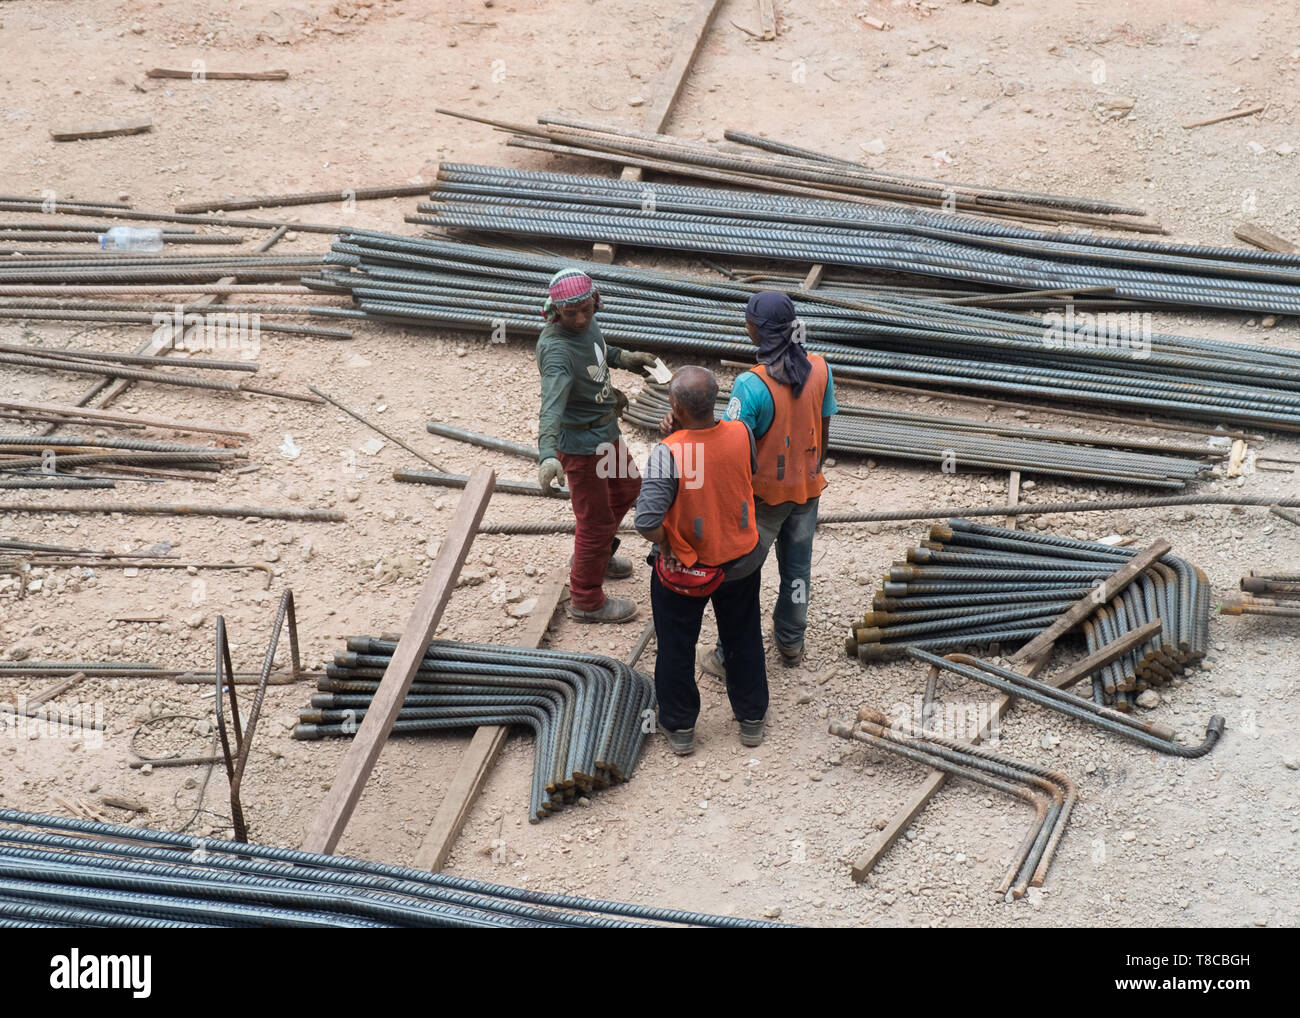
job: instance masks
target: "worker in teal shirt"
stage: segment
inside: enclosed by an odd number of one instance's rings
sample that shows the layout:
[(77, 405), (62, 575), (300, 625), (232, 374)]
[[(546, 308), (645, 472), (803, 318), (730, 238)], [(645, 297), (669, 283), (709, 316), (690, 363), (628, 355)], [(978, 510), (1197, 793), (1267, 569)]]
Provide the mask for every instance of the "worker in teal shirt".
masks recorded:
[[(800, 665), (805, 657), (804, 638), (810, 594), (812, 549), (820, 494), (826, 483), (821, 471), (829, 435), (829, 419), (838, 411), (829, 365), (818, 354), (808, 354), (803, 347), (803, 325), (795, 316), (794, 305), (785, 294), (770, 291), (753, 294), (746, 309), (746, 331), (757, 347), (757, 367), (736, 377), (724, 417), (745, 422), (757, 440), (758, 466), (753, 482), (760, 543), (765, 549), (775, 544), (781, 586), (773, 613), (773, 637), (785, 666)], [(703, 656), (699, 664), (705, 672), (726, 679), (725, 663), (720, 645)]]

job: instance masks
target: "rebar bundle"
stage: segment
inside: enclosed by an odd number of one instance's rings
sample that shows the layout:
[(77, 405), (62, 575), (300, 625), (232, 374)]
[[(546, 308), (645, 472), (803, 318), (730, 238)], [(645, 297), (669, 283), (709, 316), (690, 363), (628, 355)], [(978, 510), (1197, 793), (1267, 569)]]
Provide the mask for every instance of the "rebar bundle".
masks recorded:
[[(647, 731), (654, 694), (652, 680), (616, 659), (591, 654), (433, 640), (428, 646), (392, 731), (398, 732), (433, 731), (488, 725), (528, 727), (535, 735), (534, 768), (528, 818), (535, 823), (575, 798), (630, 778)], [(395, 641), (360, 636), (347, 639), (347, 652), (338, 652), (293, 734), (300, 739), (355, 735), (397, 646)]]
[(433, 198), (406, 221), (431, 226), (519, 236), (605, 242), (696, 253), (844, 266), (958, 280), (989, 289), (1040, 290), (1067, 287), (1112, 287), (1115, 298), (1178, 305), (1294, 314), (1300, 312), (1300, 257), (1251, 249), (1167, 244), (1154, 241), (1049, 233), (967, 216), (802, 197), (444, 162)]
[(952, 741), (888, 718), (869, 707), (861, 709), (855, 726), (832, 721), (829, 732), (844, 739), (857, 740), (879, 749), (1020, 798), (1035, 809), (1035, 820), (1015, 853), (1010, 866), (997, 891), (1009, 900), (1022, 897), (1030, 886), (1041, 886), (1069, 819), (1078, 794), (1075, 784), (1066, 775), (994, 753), (975, 744)]
[(643, 926), (772, 927), (775, 923), (512, 888), (464, 878), (364, 860), (75, 819), (0, 809), (0, 926), (23, 926), (157, 929), (179, 927), (295, 928), (380, 927), (560, 927), (617, 928)]
[(997, 644), (1018, 645), (1028, 642), (1090, 591), (1098, 606), (1081, 627), (1090, 654), (1151, 621), (1161, 622), (1160, 633), (1102, 669), (1093, 679), (1093, 702), (1130, 712), (1140, 691), (1166, 684), (1205, 655), (1208, 642), (1209, 582), (1201, 571), (1175, 555), (1166, 554), (1115, 597), (1108, 594), (1103, 581), (1135, 554), (1133, 549), (987, 526), (952, 518), (945, 526), (931, 526), (928, 540), (906, 552), (906, 561), (894, 562), (869, 611), (852, 627), (845, 651), (865, 662), (904, 656), (914, 647), (938, 654)]
[(1143, 216), (1143, 210), (1105, 201), (958, 183), (873, 170), (853, 162), (735, 130), (725, 132), (726, 140), (740, 145), (698, 141), (551, 116), (539, 116), (537, 126), (508, 123), (439, 108), (440, 113), (492, 125), (513, 133), (507, 144), (568, 156), (585, 158), (777, 192), (878, 203), (887, 202), (966, 211), (997, 217), (1108, 226), (1145, 232), (1164, 232), (1158, 225), (1146, 220), (1115, 217)]
[[(1087, 436), (1074, 436), (1075, 442), (1048, 441), (1038, 429), (1004, 427), (976, 421), (919, 415), (912, 412), (857, 407), (840, 403), (829, 427), (829, 452), (934, 463), (948, 470), (1019, 470), (1025, 473), (1107, 483), (1132, 484), (1179, 490), (1210, 467), (1200, 461), (1165, 455), (1114, 450), (1076, 443)], [(624, 419), (654, 432), (669, 409), (666, 386), (646, 385), (625, 411)], [(1097, 446), (1126, 440), (1095, 436)], [(720, 418), (726, 407), (726, 399), (719, 399), (714, 414)], [(1212, 450), (1198, 447), (1197, 455), (1208, 455)]]
[[(1095, 319), (1069, 316), (1052, 325), (1032, 316), (861, 290), (849, 295), (791, 291), (808, 349), (824, 355), (837, 377), (924, 388), (962, 390), (1035, 403), (1080, 403), (1170, 417), (1300, 430), (1300, 352), (1136, 330), (1098, 342)], [(711, 357), (752, 362), (755, 353), (743, 330), (745, 302), (760, 287), (607, 264), (603, 265), (436, 239), (357, 231), (343, 233), (324, 259), (330, 270), (302, 282), (312, 290), (351, 296), (363, 315), (406, 325), (467, 329), (502, 339), (513, 332), (533, 339), (539, 327), (538, 308), (550, 274), (569, 263), (581, 266), (599, 285), (604, 303), (597, 319), (606, 338), (620, 345), (698, 359)]]
[(1300, 618), (1300, 573), (1266, 573), (1253, 570), (1240, 579), (1239, 585), (1243, 595), (1231, 600), (1227, 600), (1220, 605), (1220, 615), (1265, 615), (1279, 617)]

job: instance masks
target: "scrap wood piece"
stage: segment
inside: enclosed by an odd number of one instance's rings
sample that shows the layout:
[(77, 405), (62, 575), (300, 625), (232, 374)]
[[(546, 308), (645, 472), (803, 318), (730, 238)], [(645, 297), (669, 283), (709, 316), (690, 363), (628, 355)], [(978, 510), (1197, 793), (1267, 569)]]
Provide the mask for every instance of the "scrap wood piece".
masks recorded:
[(50, 135), (53, 141), (69, 141), (131, 135), (152, 131), (151, 117), (145, 116), (112, 121), (105, 121), (94, 124), (76, 125), (65, 125), (50, 129)]
[(1300, 247), (1254, 223), (1243, 223), (1233, 229), (1233, 234), (1236, 238), (1263, 250), (1280, 253), (1300, 253)]
[(333, 853), (398, 716), (424, 654), (446, 606), (491, 495), (495, 474), (491, 468), (481, 466), (473, 475), (460, 501), (433, 567), (410, 614), (405, 628), (364, 719), (346, 751), (338, 774), (322, 802), (303, 843), (303, 850), (325, 854)]
[(1193, 122), (1181, 124), (1182, 128), (1188, 130), (1214, 124), (1225, 121), (1262, 113), (1266, 106), (1260, 105)]
[(165, 68), (151, 68), (146, 73), (146, 77), (151, 78), (207, 80), (285, 80), (289, 78), (289, 71), (285, 69), (275, 69), (267, 71), (223, 71)]
[[(1009, 508), (1013, 508), (1019, 504), (1021, 474), (1021, 470), (1010, 470), (1008, 484), (1008, 497), (1007, 504)], [(1005, 526), (1010, 529), (1017, 529), (1018, 516), (1010, 515), (1006, 517)]]
[[(1057, 639), (1093, 611), (1097, 605), (1115, 596), (1135, 580), (1139, 573), (1172, 549), (1168, 542), (1159, 540), (1133, 557), (1099, 584), (1104, 596), (1098, 603), (1096, 589), (1083, 596), (1050, 626), (1011, 657), (1011, 667), (1026, 666), (1025, 674), (1033, 679), (1041, 672)], [(932, 770), (880, 833), (874, 845), (854, 862), (851, 871), (852, 880), (861, 882), (918, 815), (947, 779), (946, 772)], [(972, 741), (978, 743), (987, 739), (990, 729), (998, 724), (1016, 698), (1004, 694), (993, 702), (989, 722)], [(1054, 685), (1067, 679), (1072, 683), (1082, 676), (1073, 675), (1072, 668), (1047, 681)]]
[[(437, 872), (443, 867), (495, 760), (504, 744), (508, 729), (504, 726), (484, 726), (476, 729), (412, 864), (416, 868)], [(566, 590), (568, 571), (567, 567), (558, 567), (547, 579), (537, 597), (537, 603), (517, 638), (516, 646), (533, 649), (541, 646), (553, 616)]]
[(777, 35), (774, 4), (774, 0), (757, 0), (758, 14), (761, 33), (759, 37), (762, 41), (770, 41), (775, 39)]

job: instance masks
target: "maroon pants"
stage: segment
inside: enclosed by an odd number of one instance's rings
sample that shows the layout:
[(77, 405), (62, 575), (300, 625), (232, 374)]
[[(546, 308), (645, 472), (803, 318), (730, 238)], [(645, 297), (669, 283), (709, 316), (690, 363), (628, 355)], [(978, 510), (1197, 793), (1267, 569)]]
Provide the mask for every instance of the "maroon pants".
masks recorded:
[(636, 503), (641, 484), (639, 472), (621, 437), (615, 445), (604, 445), (593, 455), (558, 454), (565, 472), (576, 522), (574, 549), (569, 585), (572, 605), (577, 609), (591, 611), (601, 609), (606, 599), (602, 587), (605, 572), (612, 554), (617, 530), (627, 512)]

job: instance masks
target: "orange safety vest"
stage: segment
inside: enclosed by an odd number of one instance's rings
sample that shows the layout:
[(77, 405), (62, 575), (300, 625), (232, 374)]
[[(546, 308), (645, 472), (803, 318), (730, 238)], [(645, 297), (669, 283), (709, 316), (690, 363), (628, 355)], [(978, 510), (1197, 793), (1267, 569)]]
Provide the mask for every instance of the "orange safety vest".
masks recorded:
[(718, 566), (747, 554), (759, 543), (753, 498), (750, 444), (747, 426), (739, 421), (723, 421), (708, 429), (679, 429), (664, 439), (676, 466), (678, 482), (676, 497), (662, 523), (673, 554), (686, 566), (703, 565)]
[(795, 397), (791, 386), (772, 379), (765, 365), (759, 364), (752, 371), (766, 384), (773, 402), (774, 413), (771, 425), (762, 437), (756, 439), (758, 468), (753, 478), (754, 495), (770, 506), (790, 501), (800, 505), (820, 495), (827, 483), (819, 467), (823, 401), (829, 377), (826, 364), (821, 355), (810, 353), (811, 371), (799, 396)]

